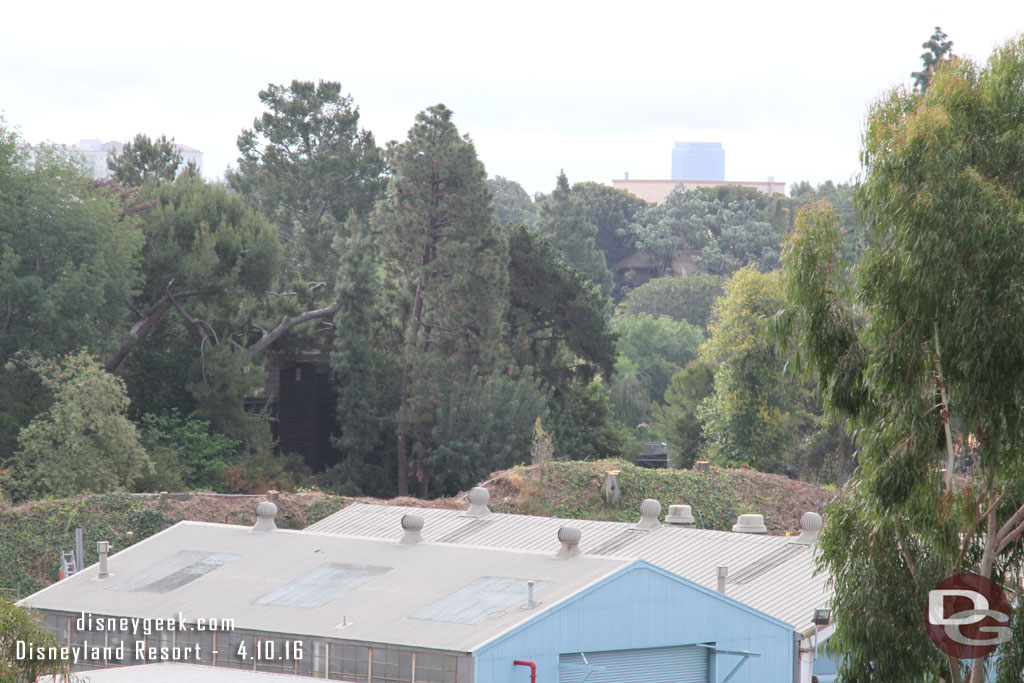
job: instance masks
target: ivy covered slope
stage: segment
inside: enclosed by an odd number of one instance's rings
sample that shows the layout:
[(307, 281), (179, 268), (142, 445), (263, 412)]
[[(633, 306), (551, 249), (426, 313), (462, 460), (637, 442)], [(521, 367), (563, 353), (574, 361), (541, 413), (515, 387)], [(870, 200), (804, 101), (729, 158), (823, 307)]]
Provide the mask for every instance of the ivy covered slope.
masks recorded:
[[(809, 510), (821, 512), (834, 495), (830, 489), (752, 470), (713, 468), (706, 472), (643, 469), (623, 461), (608, 460), (591, 462), (549, 462), (541, 473), (536, 465), (518, 467), (493, 474), (485, 484), (490, 491), (492, 511), (599, 520), (636, 521), (639, 502), (645, 498), (659, 499), (665, 513), (669, 504), (690, 504), (701, 527), (728, 531), (740, 513), (761, 512), (771, 534), (797, 531), (799, 516)], [(260, 496), (220, 496), (172, 493), (163, 500), (154, 494), (110, 494), (38, 501), (0, 509), (0, 588), (19, 589), (23, 597), (58, 579), (60, 550), (74, 548), (74, 528), (83, 528), (87, 566), (96, 562), (96, 541), (110, 540), (115, 553), (182, 520), (248, 525), (254, 523), (254, 508)], [(434, 507), (462, 507), (467, 503), (458, 496), (427, 501), (405, 498), (388, 501), (367, 498), (355, 499), (317, 493), (279, 493), (277, 523), (280, 528), (302, 529), (354, 501), (418, 505)], [(608, 507), (600, 492), (607, 470), (620, 470), (621, 500), (617, 507)]]
[[(548, 462), (542, 475), (536, 465), (522, 466), (497, 473), (485, 484), (491, 492), (490, 507), (493, 511), (584, 519), (624, 521), (637, 521), (639, 502), (648, 497), (662, 503), (662, 518), (671, 504), (690, 504), (699, 527), (730, 531), (738, 515), (748, 513), (763, 513), (770, 534), (798, 532), (800, 515), (808, 511), (824, 512), (824, 508), (836, 495), (832, 488), (747, 469), (726, 469), (713, 467), (707, 471), (640, 468), (626, 461), (605, 460), (588, 462)], [(601, 491), (608, 470), (620, 471), (620, 502), (615, 508), (606, 504)]]
[[(155, 496), (146, 498), (124, 494), (106, 494), (63, 499), (49, 499), (6, 508), (0, 507), (0, 588), (19, 590), (23, 597), (58, 579), (61, 550), (73, 550), (75, 528), (83, 528), (86, 566), (96, 562), (96, 541), (109, 540), (115, 553), (182, 520), (240, 524), (253, 524), (256, 496), (215, 497), (172, 493), (172, 499), (161, 501)], [(282, 528), (302, 528), (335, 511), (344, 504), (341, 498), (323, 494), (290, 494), (281, 496), (277, 523)]]

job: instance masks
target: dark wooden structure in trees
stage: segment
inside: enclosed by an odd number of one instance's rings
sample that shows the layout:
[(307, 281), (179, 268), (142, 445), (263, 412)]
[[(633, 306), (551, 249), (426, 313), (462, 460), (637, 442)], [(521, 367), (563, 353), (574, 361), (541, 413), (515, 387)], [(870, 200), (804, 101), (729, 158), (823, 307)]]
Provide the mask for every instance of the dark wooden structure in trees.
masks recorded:
[(668, 468), (669, 447), (666, 443), (660, 442), (646, 442), (644, 455), (637, 460), (636, 464), (641, 467), (650, 468)]
[(699, 252), (695, 250), (684, 249), (679, 251), (673, 258), (670, 266), (666, 268), (662, 263), (647, 251), (639, 250), (622, 259), (613, 265), (617, 282), (632, 287), (637, 287), (659, 277), (672, 275), (684, 277), (699, 272), (693, 257)]
[(268, 376), (266, 391), (274, 417), (275, 433), (281, 453), (295, 453), (301, 455), (308, 466), (316, 473), (338, 462), (338, 454), (331, 444), (331, 437), (336, 431), (336, 401), (333, 374), (326, 357), (319, 355), (308, 358), (274, 361), (267, 366)]

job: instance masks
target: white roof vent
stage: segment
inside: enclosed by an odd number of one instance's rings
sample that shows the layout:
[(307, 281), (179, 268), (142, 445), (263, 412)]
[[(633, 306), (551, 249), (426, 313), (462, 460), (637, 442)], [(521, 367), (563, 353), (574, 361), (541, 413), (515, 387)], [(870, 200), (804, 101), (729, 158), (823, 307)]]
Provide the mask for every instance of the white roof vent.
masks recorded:
[(764, 534), (768, 532), (764, 522), (763, 514), (741, 514), (738, 518), (737, 523), (733, 525), (732, 530), (739, 533)]
[(559, 558), (569, 558), (581, 554), (579, 546), (582, 536), (582, 530), (577, 527), (564, 526), (559, 528), (557, 536), (560, 543), (560, 548), (556, 555)]
[(695, 526), (695, 520), (692, 513), (692, 509), (690, 505), (670, 505), (665, 520), (666, 524), (691, 527)]
[(468, 498), (470, 505), (464, 516), (473, 517), (483, 517), (491, 513), (488, 507), (490, 496), (489, 490), (483, 487), (473, 487), (468, 494)]
[(419, 543), (422, 539), (421, 531), (424, 525), (424, 518), (420, 515), (412, 513), (407, 513), (402, 516), (401, 521), (401, 525), (405, 533), (399, 542), (402, 544), (412, 544)]
[(659, 501), (652, 499), (646, 499), (641, 502), (639, 507), (640, 519), (634, 528), (644, 530), (660, 528), (659, 517), (661, 513), (662, 507)]
[(257, 504), (255, 512), (256, 512), (257, 520), (253, 527), (253, 532), (268, 532), (276, 529), (275, 518), (278, 510), (277, 505), (270, 501), (264, 500)]
[(818, 538), (818, 534), (823, 525), (823, 520), (820, 514), (813, 512), (806, 512), (801, 517), (799, 523), (801, 531), (800, 536), (796, 538), (793, 542), (798, 544), (811, 545), (815, 544)]

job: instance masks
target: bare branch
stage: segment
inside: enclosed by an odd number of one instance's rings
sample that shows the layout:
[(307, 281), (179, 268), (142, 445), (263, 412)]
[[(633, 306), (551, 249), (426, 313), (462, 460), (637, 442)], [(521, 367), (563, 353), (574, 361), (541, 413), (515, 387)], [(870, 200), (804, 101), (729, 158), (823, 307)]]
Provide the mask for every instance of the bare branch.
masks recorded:
[(958, 566), (963, 560), (969, 548), (977, 528), (981, 521), (987, 519), (990, 513), (1006, 498), (1007, 494), (1004, 492), (996, 497), (995, 501), (982, 513), (974, 518), (963, 539), (961, 552), (958, 561)]
[[(997, 543), (1002, 541), (1005, 536), (1010, 533), (1012, 529), (1020, 524), (1024, 519), (1024, 506), (1020, 506), (1007, 522), (1002, 525), (997, 533), (996, 537)], [(1006, 497), (1005, 493), (997, 499), (997, 503)]]
[(194, 326), (197, 332), (204, 341), (211, 336), (215, 344), (220, 343), (216, 332), (210, 324), (189, 314), (181, 305), (170, 290), (170, 284), (166, 290), (166, 295), (179, 313), (191, 324)]
[(247, 363), (264, 351), (283, 334), (292, 328), (315, 319), (330, 318), (337, 312), (340, 304), (336, 302), (330, 306), (305, 312), (295, 317), (285, 316), (279, 324), (272, 330), (263, 334), (260, 340), (247, 348), (242, 362)]

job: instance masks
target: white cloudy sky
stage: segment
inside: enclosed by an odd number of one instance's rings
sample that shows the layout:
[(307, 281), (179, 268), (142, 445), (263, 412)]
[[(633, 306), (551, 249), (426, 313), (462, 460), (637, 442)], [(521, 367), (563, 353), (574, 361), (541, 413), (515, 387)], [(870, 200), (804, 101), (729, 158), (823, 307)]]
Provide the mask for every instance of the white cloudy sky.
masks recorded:
[(360, 107), (363, 124), (382, 141), (403, 138), (417, 111), (441, 101), (454, 110), (459, 129), (471, 134), (489, 173), (519, 180), (530, 192), (549, 191), (562, 167), (572, 181), (668, 177), (672, 144), (678, 140), (722, 141), (726, 148), (726, 179), (846, 180), (858, 171), (859, 132), (869, 102), (919, 68), (920, 45), (939, 24), (955, 42), (954, 52), (984, 61), (994, 47), (1024, 30), (1024, 4), (1021, 0), (805, 2), (692, 2), (483, 2), (423, 1), (360, 2), (152, 2), (13, 2), (3, 10), (4, 37), (0, 42), (0, 112), (30, 142), (72, 143), (84, 138), (127, 140), (136, 133), (165, 134), (203, 151), (206, 176), (215, 178), (236, 161), (235, 138), (261, 112), (256, 93), (268, 83), (323, 79), (339, 81)]

